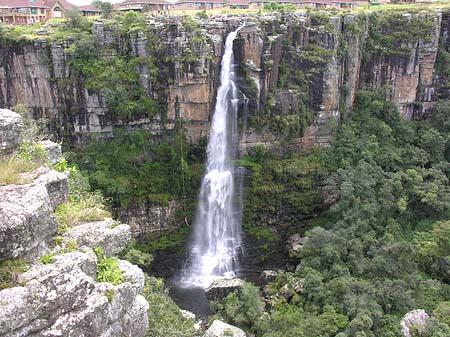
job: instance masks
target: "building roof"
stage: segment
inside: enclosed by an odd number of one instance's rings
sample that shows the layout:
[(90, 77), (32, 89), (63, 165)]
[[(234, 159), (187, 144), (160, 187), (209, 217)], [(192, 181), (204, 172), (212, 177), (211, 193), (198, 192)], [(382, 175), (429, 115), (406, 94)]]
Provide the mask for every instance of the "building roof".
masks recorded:
[(180, 0), (176, 2), (175, 1), (175, 5), (182, 3), (208, 3), (223, 4), (227, 4), (222, 0)]
[(131, 5), (139, 5), (156, 4), (170, 5), (174, 4), (166, 0), (126, 0), (122, 2), (116, 4), (116, 6)]
[(230, 0), (225, 2), (225, 5), (247, 5), (252, 1), (250, 0)]
[(51, 8), (58, 2), (64, 8), (75, 8), (78, 7), (65, 0), (35, 0), (33, 3), (29, 0), (0, 0), (0, 7), (3, 8), (25, 8), (23, 7), (30, 8)]
[(91, 5), (86, 5), (84, 6), (78, 6), (78, 9), (82, 10), (80, 11), (91, 12), (101, 12), (103, 11), (99, 8), (95, 7)]

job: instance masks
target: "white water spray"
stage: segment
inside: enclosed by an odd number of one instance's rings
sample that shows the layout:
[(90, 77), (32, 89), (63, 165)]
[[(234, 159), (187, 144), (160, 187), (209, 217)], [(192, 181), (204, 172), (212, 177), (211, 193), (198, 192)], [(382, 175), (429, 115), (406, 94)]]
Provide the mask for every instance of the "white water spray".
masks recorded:
[(194, 236), (189, 265), (183, 272), (182, 284), (206, 288), (215, 279), (234, 277), (238, 262), (238, 257), (241, 246), (241, 212), (238, 208), (242, 206), (235, 199), (235, 191), (233, 173), (234, 168), (232, 160), (235, 153), (235, 144), (232, 138), (236, 135), (238, 102), (233, 67), (234, 63), (233, 42), (239, 29), (227, 35), (224, 53), (221, 64), (220, 86), (218, 90), (207, 151), (208, 156), (206, 173), (202, 182), (198, 203), (197, 213), (194, 228)]

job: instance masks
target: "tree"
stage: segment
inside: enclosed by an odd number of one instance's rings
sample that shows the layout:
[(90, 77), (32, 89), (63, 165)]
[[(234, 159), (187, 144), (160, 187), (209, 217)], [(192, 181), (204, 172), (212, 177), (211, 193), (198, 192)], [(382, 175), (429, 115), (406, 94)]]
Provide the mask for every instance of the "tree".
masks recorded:
[(113, 5), (109, 2), (102, 2), (100, 6), (100, 7), (102, 11), (102, 16), (105, 18), (110, 18), (113, 11)]

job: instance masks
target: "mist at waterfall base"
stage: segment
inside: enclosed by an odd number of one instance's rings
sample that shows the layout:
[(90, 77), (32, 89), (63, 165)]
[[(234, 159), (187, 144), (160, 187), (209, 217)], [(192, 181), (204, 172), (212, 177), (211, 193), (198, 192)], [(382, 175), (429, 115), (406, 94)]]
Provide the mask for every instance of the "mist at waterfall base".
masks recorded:
[(233, 42), (237, 35), (239, 29), (227, 35), (221, 66), (220, 85), (218, 89), (215, 108), (212, 120), (210, 135), (207, 150), (208, 158), (206, 168), (206, 173), (202, 180), (193, 232), (193, 237), (190, 249), (190, 255), (182, 272), (180, 284), (185, 287), (192, 287), (207, 288), (214, 280), (234, 277), (238, 266), (238, 261), (241, 249), (241, 226), (242, 208), (236, 193), (239, 187), (235, 178), (233, 161), (236, 157), (237, 149), (237, 126), (238, 90), (234, 81), (234, 65)]

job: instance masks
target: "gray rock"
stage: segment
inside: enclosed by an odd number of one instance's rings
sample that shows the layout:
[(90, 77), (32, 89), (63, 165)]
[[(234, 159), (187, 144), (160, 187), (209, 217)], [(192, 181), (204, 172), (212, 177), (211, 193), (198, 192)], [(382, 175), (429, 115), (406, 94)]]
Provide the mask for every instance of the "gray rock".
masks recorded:
[(259, 284), (262, 286), (264, 286), (276, 279), (278, 273), (272, 270), (266, 270), (262, 272), (259, 279)]
[(406, 337), (411, 337), (411, 333), (410, 331), (412, 327), (419, 332), (424, 332), (426, 327), (429, 322), (430, 318), (428, 314), (422, 309), (417, 309), (419, 310), (414, 310), (407, 313), (402, 319), (400, 323), (403, 335)]
[(307, 239), (306, 237), (302, 238), (299, 234), (294, 234), (288, 238), (287, 243), (287, 249), (290, 257), (297, 257), (299, 254), (303, 246)]
[(52, 204), (46, 188), (43, 184), (30, 184), (28, 185), (13, 185), (0, 187), (0, 194), (2, 197), (0, 201), (0, 260), (19, 258), (34, 258), (44, 253), (48, 248), (52, 241), (53, 236), (57, 230), (57, 223), (53, 213)]
[(244, 285), (244, 281), (235, 277), (234, 279), (220, 279), (215, 281), (205, 290), (205, 294), (208, 300), (217, 300), (225, 298), (229, 294), (234, 291), (242, 289)]
[(61, 145), (48, 140), (44, 140), (38, 144), (42, 145), (46, 152), (49, 162), (54, 165), (62, 155)]
[(23, 122), (22, 117), (18, 114), (10, 110), (6, 109), (0, 109), (0, 153), (6, 153), (11, 151), (17, 148), (20, 144), (23, 126)]
[(208, 330), (207, 330), (203, 336), (204, 337), (246, 337), (246, 333), (241, 329), (231, 325), (223, 322), (219, 320), (214, 320), (212, 324)]
[(67, 174), (52, 170), (38, 177), (34, 182), (44, 184), (47, 190), (48, 194), (50, 198), (51, 205), (53, 209), (63, 202), (67, 201), (69, 195), (68, 178)]
[(195, 320), (196, 317), (195, 314), (189, 311), (185, 310), (180, 310), (180, 312), (181, 316), (185, 319), (191, 319)]
[(74, 240), (77, 242), (79, 247), (89, 247), (100, 246), (104, 251), (107, 256), (117, 255), (119, 253), (123, 250), (131, 239), (131, 235), (130, 226), (123, 224), (116, 224), (112, 219), (108, 218), (103, 221), (86, 223), (73, 227), (71, 231), (63, 235), (63, 243)]
[(37, 264), (21, 276), (22, 287), (11, 288), (0, 291), (1, 304), (0, 309), (0, 335), (8, 337), (18, 336), (61, 337), (98, 337), (129, 336), (144, 337), (148, 326), (148, 319), (147, 314), (148, 304), (143, 297), (137, 294), (142, 290), (144, 277), (143, 272), (137, 267), (125, 261), (120, 261), (120, 267), (124, 272), (126, 282), (115, 286), (109, 283), (96, 283), (95, 279), (97, 270), (96, 257), (91, 249), (86, 249), (85, 252), (74, 252), (55, 256), (54, 261), (48, 264)]

